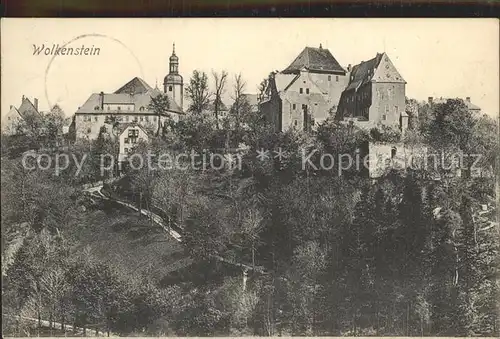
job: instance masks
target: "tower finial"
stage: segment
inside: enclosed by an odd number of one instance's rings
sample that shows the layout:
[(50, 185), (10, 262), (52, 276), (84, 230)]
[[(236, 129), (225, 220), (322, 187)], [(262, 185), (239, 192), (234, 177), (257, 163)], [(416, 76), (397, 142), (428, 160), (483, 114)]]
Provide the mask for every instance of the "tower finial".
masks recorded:
[(322, 45), (321, 42), (319, 48), (322, 49)]
[(175, 55), (175, 41), (173, 44), (173, 55)]

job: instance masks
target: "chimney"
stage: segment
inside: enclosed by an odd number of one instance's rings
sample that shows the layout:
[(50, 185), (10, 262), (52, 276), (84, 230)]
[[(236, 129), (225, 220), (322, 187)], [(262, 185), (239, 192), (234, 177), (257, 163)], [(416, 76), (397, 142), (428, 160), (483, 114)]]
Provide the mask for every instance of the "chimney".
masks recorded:
[(351, 70), (351, 64), (348, 64), (347, 69), (348, 72), (352, 71)]
[(36, 98), (34, 98), (34, 106), (37, 112), (38, 112), (38, 99)]
[(470, 97), (466, 97), (466, 101), (470, 103), (471, 102), (471, 98)]
[(101, 91), (100, 94), (100, 107), (102, 111), (104, 108), (104, 92)]
[(10, 109), (14, 108), (13, 107), (13, 105), (10, 105)]
[(320, 42), (319, 49), (322, 49), (322, 44)]
[(428, 97), (428, 103), (431, 104), (433, 103), (433, 97)]
[(22, 95), (22, 101), (24, 101), (25, 97), (26, 96)]

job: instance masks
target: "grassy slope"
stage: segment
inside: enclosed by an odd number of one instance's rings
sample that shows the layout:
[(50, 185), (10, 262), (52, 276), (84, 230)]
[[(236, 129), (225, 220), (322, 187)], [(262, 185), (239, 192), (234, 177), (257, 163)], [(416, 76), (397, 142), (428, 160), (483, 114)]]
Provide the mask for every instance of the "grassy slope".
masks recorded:
[(137, 212), (106, 203), (104, 210), (93, 210), (85, 213), (86, 220), (75, 235), (78, 244), (74, 253), (81, 253), (85, 247), (89, 247), (91, 253), (97, 258), (114, 266), (133, 277), (145, 276), (156, 281), (163, 279), (174, 271), (192, 263), (185, 253), (180, 243), (166, 234), (163, 230), (149, 222), (145, 217), (139, 218)]

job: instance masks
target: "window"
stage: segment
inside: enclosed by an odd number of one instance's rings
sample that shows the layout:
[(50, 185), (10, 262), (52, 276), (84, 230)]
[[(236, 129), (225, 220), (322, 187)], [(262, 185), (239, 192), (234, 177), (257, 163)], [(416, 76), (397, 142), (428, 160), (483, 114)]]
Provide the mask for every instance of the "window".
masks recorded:
[(145, 109), (144, 105), (143, 107), (142, 105), (139, 109), (139, 111), (144, 111)]
[(328, 81), (331, 81), (331, 75), (328, 75)]
[(397, 148), (396, 147), (392, 147), (391, 152), (391, 158), (394, 158), (395, 157), (397, 152)]
[(138, 117), (136, 116), (135, 116), (133, 121), (136, 122), (138, 121)]
[(315, 103), (313, 104), (316, 106), (319, 104)]
[(386, 114), (383, 114), (382, 116), (382, 120), (385, 120), (383, 121), (387, 120), (387, 118)]
[(98, 111), (99, 110), (99, 106), (95, 106), (94, 109), (94, 110)]
[(336, 82), (340, 81), (339, 80), (339, 76), (337, 74), (336, 78)]
[(143, 117), (140, 117), (140, 120), (141, 122), (145, 120), (144, 119)]
[(96, 122), (98, 121), (98, 117), (96, 116), (94, 119), (95, 123)]
[(128, 144), (129, 142), (129, 138), (125, 138), (124, 141), (125, 144)]
[(89, 127), (87, 130), (88, 135), (89, 134), (91, 133), (91, 129)]
[(121, 106), (118, 106), (117, 109), (119, 112), (121, 110)]
[(306, 94), (309, 94), (309, 88), (306, 88)]
[(173, 86), (169, 86), (169, 91), (171, 92), (173, 88), (171, 87)]
[(124, 148), (124, 152), (127, 153), (128, 153), (129, 149), (128, 151), (128, 148)]
[(307, 110), (307, 104), (302, 104), (302, 108), (303, 110)]
[(109, 111), (110, 110), (110, 106), (107, 106), (107, 110)]
[(297, 126), (297, 120), (294, 120), (294, 126)]
[(300, 88), (299, 91), (300, 94), (304, 93), (303, 92), (303, 88)]
[(292, 104), (292, 109), (295, 110), (296, 108), (296, 104)]

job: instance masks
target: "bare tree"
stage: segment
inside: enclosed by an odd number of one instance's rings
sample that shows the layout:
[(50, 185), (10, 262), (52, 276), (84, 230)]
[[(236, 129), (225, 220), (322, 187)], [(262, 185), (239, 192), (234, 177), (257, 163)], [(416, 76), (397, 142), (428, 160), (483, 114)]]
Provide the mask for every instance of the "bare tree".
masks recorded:
[(233, 98), (234, 102), (231, 109), (233, 115), (235, 119), (235, 130), (239, 132), (245, 106), (245, 102), (248, 107), (248, 103), (244, 94), (246, 87), (246, 83), (243, 79), (241, 73), (235, 75), (235, 80), (233, 88)]
[(195, 113), (200, 114), (207, 109), (210, 101), (210, 96), (208, 84), (208, 78), (205, 72), (201, 72), (195, 69), (191, 78), (190, 83), (186, 88), (187, 97), (189, 98), (191, 102), (188, 111)]
[(219, 115), (222, 104), (222, 96), (224, 92), (228, 74), (227, 72), (223, 70), (220, 74), (215, 71), (212, 71), (212, 75), (214, 80), (215, 85), (214, 100), (214, 111), (216, 122), (216, 128), (219, 129)]

